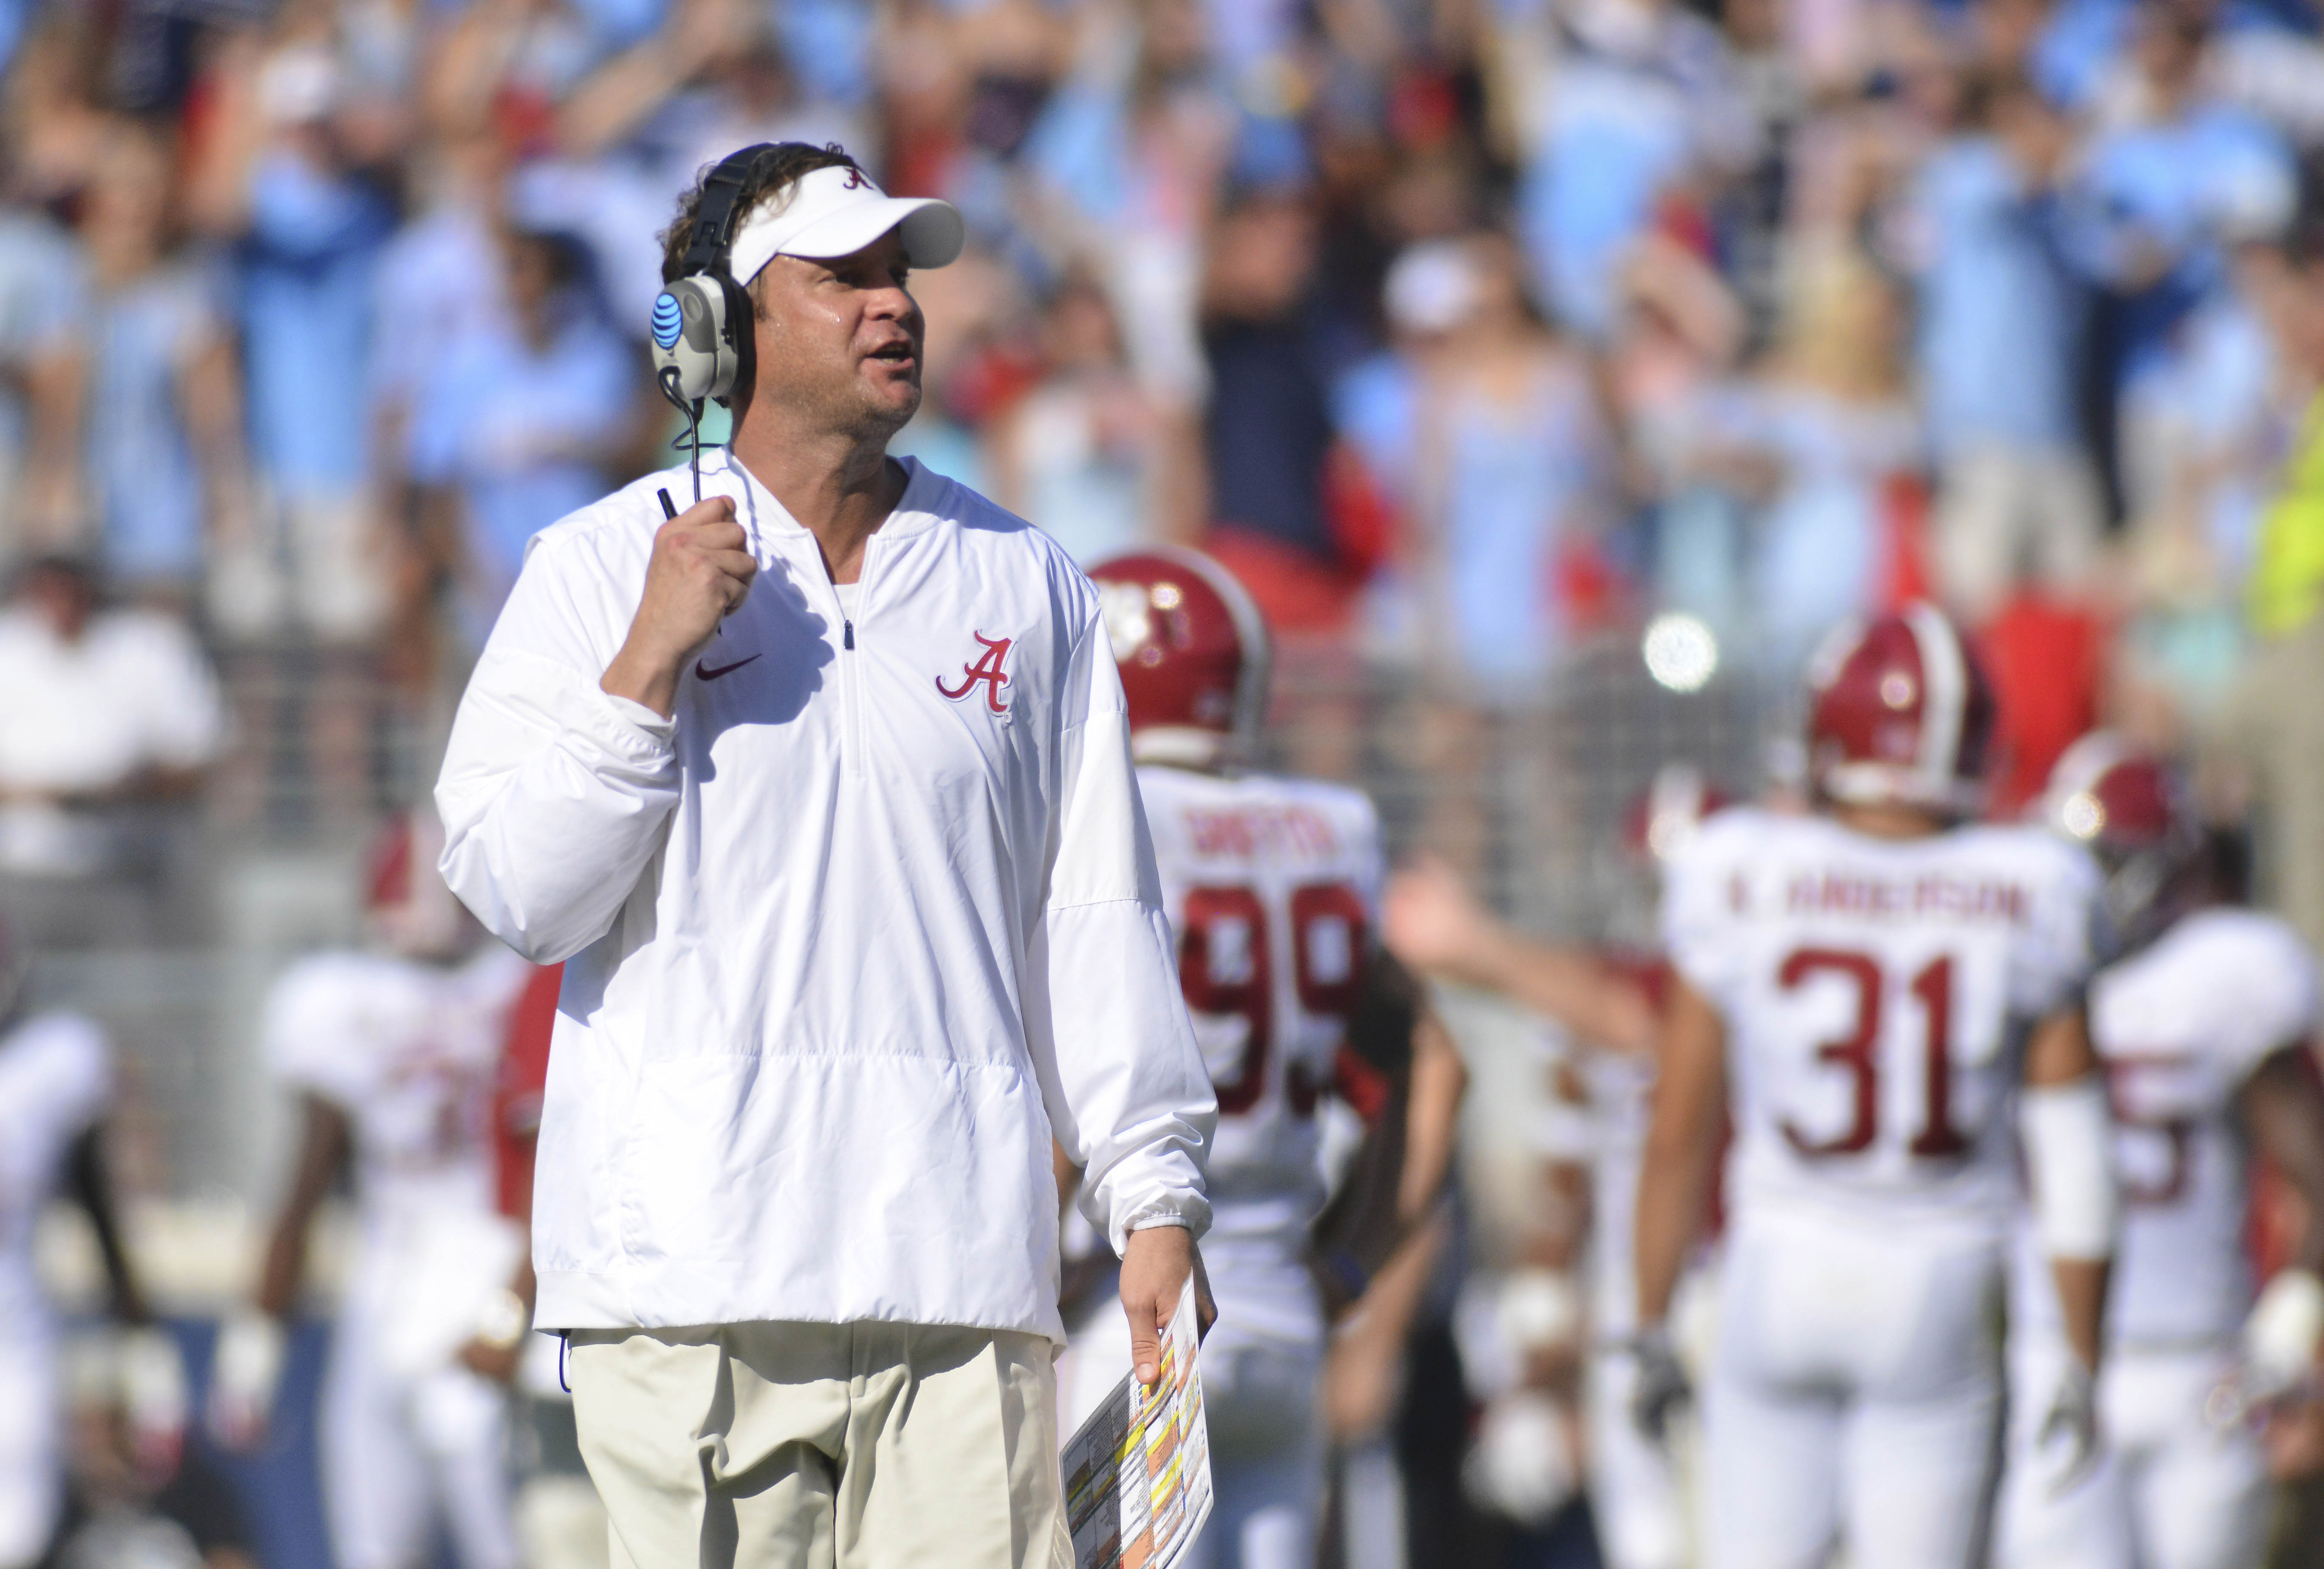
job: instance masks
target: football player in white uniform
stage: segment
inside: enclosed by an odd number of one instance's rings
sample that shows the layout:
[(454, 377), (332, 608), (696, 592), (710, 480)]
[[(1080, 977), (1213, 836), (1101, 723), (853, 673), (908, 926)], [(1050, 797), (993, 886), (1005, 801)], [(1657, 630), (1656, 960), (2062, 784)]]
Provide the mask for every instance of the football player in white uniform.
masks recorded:
[(32, 1245), (39, 1216), (51, 1196), (65, 1188), (87, 1210), (94, 1226), (117, 1317), (133, 1329), (120, 1350), (124, 1390), (139, 1460), (164, 1475), (175, 1466), (184, 1416), (185, 1381), (173, 1341), (154, 1326), (124, 1252), (102, 1155), (100, 1127), (113, 1094), (113, 1051), (100, 1025), (85, 1016), (63, 1012), (27, 1013), (23, 1006), (25, 964), (0, 927), (0, 1324), (7, 1331), (0, 1336), (0, 1569), (24, 1569), (43, 1559), (64, 1504), (64, 1426), (59, 1332), (36, 1279)]
[[(1587, 1222), (1590, 1349), (1584, 1377), (1590, 1500), (1601, 1555), (1611, 1569), (1683, 1569), (1690, 1540), (1683, 1491), (1665, 1447), (1643, 1435), (1630, 1415), (1639, 1373), (1635, 1354), (1634, 1207), (1654, 1080), (1659, 1001), (1667, 991), (1667, 966), (1534, 940), (1499, 922), (1442, 864), (1423, 861), (1391, 880), (1385, 902), (1385, 936), (1391, 950), (1416, 968), (1503, 996), (1556, 1022), (1579, 1043), (1572, 1090), (1588, 1122)], [(1661, 771), (1634, 812), (1629, 838), (1637, 855), (1658, 861), (1676, 854), (1723, 800), (1691, 766), (1673, 765)]]
[[(2094, 850), (2106, 872), (2107, 912), (2126, 951), (2091, 983), (2089, 1028), (2114, 1097), (2116, 1171), (2126, 1206), (2107, 1322), (2107, 1354), (2098, 1397), (2109, 1451), (2092, 1477), (2062, 1492), (2040, 1484), (2034, 1424), (2015, 1421), (1998, 1545), (2010, 1569), (2255, 1569), (2264, 1552), (2269, 1514), (2265, 1460), (2242, 1403), (2312, 1380), (2324, 1301), (2324, 1099), (2305, 1057), (2318, 1021), (2316, 962), (2294, 930), (2277, 918), (2219, 903), (2201, 831), (2172, 775), (2118, 739), (2100, 732), (2070, 748), (2054, 768), (2043, 812), (2055, 831)], [(2309, 1223), (2294, 1265), (2277, 1275), (2257, 1313), (2243, 1233), (2250, 1202), (2246, 1152), (2264, 1152), (2305, 1198)], [(2036, 1399), (2067, 1357), (2057, 1306), (2027, 1256), (2021, 1258), (2011, 1317), (2011, 1381), (2021, 1400)], [(2237, 1366), (2237, 1346), (2248, 1318), (2256, 1366)]]
[(318, 954), (298, 962), (276, 984), (264, 1014), (263, 1049), (274, 1076), (300, 1095), (304, 1127), (296, 1173), (273, 1224), (254, 1304), (224, 1325), (216, 1358), (210, 1421), (223, 1441), (245, 1449), (263, 1439), (282, 1361), (285, 1320), (296, 1305), (313, 1217), (343, 1166), (353, 1160), (357, 1235), (321, 1393), (318, 1439), (327, 1517), (339, 1569), (417, 1569), (427, 1562), (438, 1518), (448, 1527), (464, 1569), (516, 1569), (506, 1457), (508, 1391), (468, 1363), (503, 1363), (525, 1330), (528, 1307), (507, 1285), (522, 1278), (523, 1230), (495, 1209), (491, 1108), (507, 1017), (530, 969), (497, 943), (479, 951), (480, 933), (435, 872), (443, 833), (429, 813), (401, 819), (374, 863), (371, 903), (374, 950)]
[[(1350, 1078), (1349, 1028), (1393, 965), (1374, 946), (1385, 852), (1370, 799), (1345, 785), (1239, 771), (1266, 708), (1268, 635), (1247, 592), (1218, 564), (1191, 551), (1158, 549), (1118, 558), (1093, 570), (1125, 692), (1140, 789), (1179, 952), (1181, 985), (1216, 1089), (1221, 1120), (1207, 1167), (1213, 1221), (1203, 1249), (1220, 1316), (1203, 1348), (1215, 1492), (1213, 1514), (1190, 1562), (1212, 1569), (1310, 1569), (1323, 1464), (1317, 1392), (1327, 1326), (1322, 1294), (1309, 1268), (1310, 1234), (1324, 1198), (1317, 1115), (1327, 1096)], [(1394, 1227), (1407, 1232), (1431, 1211), (1449, 1168), (1465, 1070), (1443, 1028), (1422, 1008), (1411, 1024), (1401, 1162), (1393, 1190)], [(1070, 1433), (1130, 1365), (1121, 1314), (1101, 1309), (1074, 1326), (1074, 1380), (1061, 1394)], [(1336, 1295), (1361, 1289), (1344, 1251), (1328, 1262)]]
[(1738, 809), (1711, 817), (1669, 869), (1662, 924), (1674, 978), (1637, 1207), (1642, 1423), (1653, 1428), (1684, 1389), (1665, 1326), (1674, 1284), (1698, 1230), (1722, 1114), (1732, 1115), (1718, 1341), (1704, 1400), (1704, 1561), (1713, 1569), (1814, 1569), (1842, 1546), (1854, 1569), (1967, 1569), (1982, 1547), (2003, 1400), (1997, 1318), (2011, 1226), (2020, 1201), (2011, 1107), (2017, 1107), (2070, 1356), (2038, 1407), (2063, 1444), (2061, 1469), (2086, 1465), (2097, 1441), (2090, 1401), (2114, 1216), (2104, 1085), (2082, 1022), (2098, 873), (2084, 852), (2036, 828), (1974, 826), (1993, 702), (1967, 650), (1941, 613), (1918, 606), (1835, 632), (1812, 665), (1808, 748), (1813, 814), (1795, 818)]

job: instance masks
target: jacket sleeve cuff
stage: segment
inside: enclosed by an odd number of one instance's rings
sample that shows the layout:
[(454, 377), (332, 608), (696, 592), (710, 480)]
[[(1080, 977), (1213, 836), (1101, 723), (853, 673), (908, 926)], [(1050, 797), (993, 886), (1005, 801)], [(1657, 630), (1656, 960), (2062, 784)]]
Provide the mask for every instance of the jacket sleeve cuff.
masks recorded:
[(561, 706), (560, 719), (570, 730), (594, 743), (621, 762), (650, 771), (657, 770), (674, 757), (676, 722), (635, 702), (612, 694), (591, 684)]
[(1129, 1233), (1160, 1226), (1185, 1227), (1196, 1241), (1209, 1229), (1213, 1212), (1206, 1197), (1198, 1191), (1180, 1190), (1153, 1194), (1120, 1210), (1110, 1238), (1117, 1256), (1125, 1255)]

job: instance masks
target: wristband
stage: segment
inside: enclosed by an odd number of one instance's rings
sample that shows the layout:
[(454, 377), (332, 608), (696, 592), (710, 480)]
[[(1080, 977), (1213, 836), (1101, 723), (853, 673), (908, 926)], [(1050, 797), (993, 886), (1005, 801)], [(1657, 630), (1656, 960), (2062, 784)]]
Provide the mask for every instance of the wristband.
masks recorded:
[(2094, 1073), (2061, 1085), (2030, 1087), (2024, 1092), (2020, 1116), (2033, 1188), (2033, 1207), (2043, 1252), (2052, 1259), (2093, 1261), (2111, 1255), (2119, 1212), (2119, 1199), (2112, 1169), (2112, 1122), (2103, 1081)]

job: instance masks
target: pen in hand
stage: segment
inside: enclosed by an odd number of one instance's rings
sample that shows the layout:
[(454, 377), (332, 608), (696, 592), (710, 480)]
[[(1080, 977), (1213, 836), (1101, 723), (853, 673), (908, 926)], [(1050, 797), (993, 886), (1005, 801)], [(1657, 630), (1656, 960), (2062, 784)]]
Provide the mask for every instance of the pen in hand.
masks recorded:
[[(675, 520), (678, 514), (667, 488), (659, 488), (657, 493), (667, 520)], [(714, 640), (723, 634), (724, 615), (721, 615), (718, 626), (714, 630), (712, 636)]]

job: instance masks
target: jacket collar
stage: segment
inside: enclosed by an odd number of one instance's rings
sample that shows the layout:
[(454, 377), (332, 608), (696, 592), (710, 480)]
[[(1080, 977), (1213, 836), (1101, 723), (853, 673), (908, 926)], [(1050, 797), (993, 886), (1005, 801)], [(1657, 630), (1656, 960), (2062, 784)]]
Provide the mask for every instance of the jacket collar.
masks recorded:
[[(756, 539), (799, 538), (808, 534), (771, 491), (725, 447), (705, 453), (706, 482), (715, 473), (728, 482), (718, 488), (734, 496), (743, 513), (742, 520)], [(889, 518), (876, 532), (873, 538), (903, 537), (925, 532), (940, 519), (935, 509), (945, 479), (925, 468), (916, 457), (896, 456), (908, 473), (907, 487)]]

